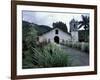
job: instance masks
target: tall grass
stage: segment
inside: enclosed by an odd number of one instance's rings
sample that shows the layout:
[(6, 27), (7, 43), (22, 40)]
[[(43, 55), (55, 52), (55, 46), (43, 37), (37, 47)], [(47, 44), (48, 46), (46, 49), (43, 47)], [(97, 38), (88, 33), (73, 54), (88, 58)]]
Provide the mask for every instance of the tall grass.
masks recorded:
[(70, 42), (66, 42), (65, 46), (66, 46), (77, 49), (84, 52), (89, 53), (89, 42), (72, 42), (68, 41)]
[(47, 67), (61, 67), (68, 66), (68, 55), (60, 48), (55, 44), (49, 44), (46, 46), (42, 48), (44, 49), (40, 49), (32, 48), (33, 52), (35, 53), (33, 57), (33, 62), (35, 62), (38, 67), (44, 67), (42, 68)]

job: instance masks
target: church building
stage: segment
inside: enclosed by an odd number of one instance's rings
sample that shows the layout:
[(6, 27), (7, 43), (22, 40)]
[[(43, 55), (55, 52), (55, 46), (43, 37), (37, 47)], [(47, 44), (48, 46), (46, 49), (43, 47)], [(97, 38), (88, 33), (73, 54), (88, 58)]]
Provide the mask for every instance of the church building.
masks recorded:
[(70, 26), (70, 34), (69, 32), (65, 32), (59, 28), (55, 27), (57, 28), (52, 28), (50, 31), (46, 32), (43, 34), (39, 36), (38, 35), (38, 40), (40, 43), (44, 41), (54, 43), (59, 43), (57, 44), (61, 43), (65, 43), (66, 41), (70, 41), (77, 42), (78, 40), (78, 30), (77, 25), (78, 25), (76, 21), (73, 19), (72, 19), (69, 24)]

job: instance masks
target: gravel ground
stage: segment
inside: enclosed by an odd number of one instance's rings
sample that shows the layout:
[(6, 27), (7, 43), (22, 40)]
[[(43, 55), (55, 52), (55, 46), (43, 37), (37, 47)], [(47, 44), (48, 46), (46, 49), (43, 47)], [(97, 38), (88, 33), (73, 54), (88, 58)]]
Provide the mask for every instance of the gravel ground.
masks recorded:
[(88, 66), (89, 64), (89, 54), (78, 50), (76, 49), (70, 48), (65, 46), (61, 46), (62, 49), (64, 49), (64, 51), (68, 54), (69, 58), (69, 65), (72, 66)]

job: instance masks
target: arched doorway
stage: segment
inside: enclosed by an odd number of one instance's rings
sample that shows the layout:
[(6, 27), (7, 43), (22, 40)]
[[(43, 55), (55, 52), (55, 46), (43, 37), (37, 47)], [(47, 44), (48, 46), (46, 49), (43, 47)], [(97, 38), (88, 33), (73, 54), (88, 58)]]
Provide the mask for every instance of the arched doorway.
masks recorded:
[(59, 44), (59, 37), (57, 36), (54, 37), (54, 42), (58, 44)]

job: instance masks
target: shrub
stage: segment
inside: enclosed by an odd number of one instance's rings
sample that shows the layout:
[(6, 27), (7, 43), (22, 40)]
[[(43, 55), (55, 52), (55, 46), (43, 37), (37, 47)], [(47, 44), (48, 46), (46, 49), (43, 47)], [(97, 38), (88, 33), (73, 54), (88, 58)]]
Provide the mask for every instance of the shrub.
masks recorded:
[(22, 66), (23, 69), (30, 68), (34, 67), (33, 66), (32, 57), (31, 51), (29, 50), (25, 51), (23, 53)]
[(89, 53), (89, 43), (85, 43), (83, 49), (83, 51)]
[(68, 55), (60, 48), (55, 44), (49, 44), (42, 49), (37, 49), (33, 48), (33, 50), (35, 53), (33, 57), (33, 61), (35, 61), (36, 62), (38, 67), (59, 67), (68, 66)]
[(81, 43), (77, 42), (77, 49), (80, 50), (81, 50)]
[(72, 47), (72, 42), (70, 41), (66, 41), (66, 46), (71, 47)]
[(46, 40), (42, 42), (39, 42), (38, 47), (41, 48), (48, 44), (48, 42)]
[(77, 49), (82, 51), (90, 53), (89, 52), (89, 43), (87, 42), (66, 42), (66, 46)]
[(73, 42), (72, 44), (72, 48), (77, 48), (77, 43)]

